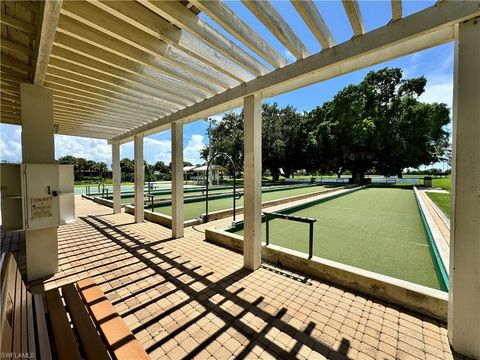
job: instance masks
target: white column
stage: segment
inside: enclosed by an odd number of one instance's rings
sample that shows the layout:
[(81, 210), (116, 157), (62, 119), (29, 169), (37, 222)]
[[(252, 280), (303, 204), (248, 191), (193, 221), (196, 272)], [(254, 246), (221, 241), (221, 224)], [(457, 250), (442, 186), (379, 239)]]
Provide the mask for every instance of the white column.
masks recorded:
[[(53, 112), (53, 98), (51, 90), (42, 86), (27, 84), (21, 84), (20, 88), (22, 123), (22, 162), (28, 164), (55, 164), (54, 141)], [(29, 281), (46, 277), (55, 273), (58, 271), (58, 248), (57, 227), (46, 228), (33, 230), (27, 230), (25, 234), (26, 242), (26, 252), (27, 280)]]
[(171, 124), (172, 162), (172, 238), (178, 238), (183, 237), (184, 231), (184, 223), (183, 202), (184, 198), (183, 189), (183, 126), (181, 122), (176, 122)]
[(139, 134), (134, 136), (134, 158), (135, 164), (134, 169), (135, 197), (135, 222), (139, 223), (144, 221), (144, 170), (143, 147), (143, 134)]
[(261, 240), (262, 235), (261, 226), (261, 191), (262, 169), (262, 156), (261, 152), (262, 128), (261, 99), (259, 95), (251, 95), (244, 98), (244, 189), (245, 193), (244, 208), (244, 267), (251, 270), (255, 270), (259, 268), (261, 264)]
[(116, 214), (121, 212), (121, 180), (120, 157), (120, 143), (112, 143), (112, 172), (113, 194), (113, 213)]
[(480, 18), (457, 25), (455, 43), (453, 122), (453, 167), (452, 178), (453, 184), (450, 255), (449, 306), (448, 333), (452, 347), (460, 353), (480, 360), (480, 70)]

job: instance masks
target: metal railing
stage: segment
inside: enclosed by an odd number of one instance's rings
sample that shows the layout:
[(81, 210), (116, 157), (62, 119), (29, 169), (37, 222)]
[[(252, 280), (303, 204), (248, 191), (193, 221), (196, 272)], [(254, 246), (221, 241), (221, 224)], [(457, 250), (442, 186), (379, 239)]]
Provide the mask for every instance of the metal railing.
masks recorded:
[(308, 258), (311, 259), (313, 255), (314, 229), (313, 227), (314, 223), (318, 221), (318, 219), (297, 216), (284, 214), (275, 212), (263, 212), (266, 222), (266, 241), (267, 247), (269, 244), (270, 230), (270, 226), (269, 221), (275, 219), (280, 219), (298, 222), (305, 223), (309, 223), (309, 247)]

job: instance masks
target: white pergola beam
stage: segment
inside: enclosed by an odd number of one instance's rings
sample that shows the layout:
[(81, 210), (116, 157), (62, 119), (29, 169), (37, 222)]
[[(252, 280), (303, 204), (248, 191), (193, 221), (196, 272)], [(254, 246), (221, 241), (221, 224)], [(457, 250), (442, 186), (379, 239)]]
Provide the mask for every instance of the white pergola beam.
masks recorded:
[[(260, 75), (266, 72), (266, 68), (259, 62), (243, 50), (221, 35), (218, 36), (224, 41), (218, 41), (210, 44), (215, 50), (205, 44), (189, 33), (173, 26), (162, 17), (138, 3), (134, 2), (120, 1), (108, 1), (104, 2), (94, 1), (92, 3), (113, 15), (155, 37), (185, 52), (231, 77), (241, 82), (251, 80), (254, 76), (251, 74)], [(166, 2), (176, 8), (177, 3), (181, 11), (183, 10), (181, 18), (184, 19), (190, 14), (196, 17), (196, 15), (179, 3)]]
[(313, 1), (309, 0), (291, 0), (292, 5), (293, 5), (308, 27), (313, 34), (321, 45), (323, 49), (326, 49), (335, 46), (335, 41), (332, 35), (323, 18), (319, 12)]
[(268, 68), (230, 40), (224, 36), (180, 3), (175, 1), (160, 1), (138, 0), (147, 8), (166, 19), (173, 24), (182, 29), (187, 30), (210, 46), (223, 54), (236, 63), (244, 67), (257, 76), (269, 72)]
[(193, 57), (155, 37), (150, 35), (118, 18), (117, 18), (85, 1), (66, 1), (62, 9), (62, 13), (80, 21), (85, 25), (94, 28), (123, 42), (148, 53), (153, 56), (162, 58), (164, 62), (168, 62), (171, 66), (184, 69), (217, 85), (224, 88), (231, 88), (240, 82), (207, 65)]
[(192, 0), (191, 3), (204, 12), (218, 24), (226, 30), (259, 56), (275, 68), (279, 68), (288, 64), (288, 60), (276, 50), (245, 22), (230, 9), (224, 1), (216, 0)]
[(392, 14), (392, 21), (394, 21), (398, 20), (402, 18), (402, 0), (391, 0)]
[(163, 105), (149, 103), (148, 100), (141, 98), (132, 98), (132, 96), (123, 95), (111, 90), (105, 90), (99, 87), (89, 85), (81, 81), (62, 78), (48, 73), (45, 78), (48, 83), (50, 84), (49, 87), (53, 85), (67, 92), (76, 93), (82, 93), (89, 97), (98, 99), (102, 98), (113, 103), (121, 103), (127, 107), (130, 105), (135, 105), (138, 107), (143, 108), (147, 111), (158, 116), (171, 112), (171, 108)]
[(288, 24), (273, 6), (266, 0), (259, 0), (255, 1), (245, 0), (241, 1), (268, 29), (297, 59), (302, 59), (310, 55), (310, 53), (301, 40), (297, 36)]
[[(128, 83), (124, 85), (120, 80), (113, 80), (102, 73), (94, 76), (95, 72), (91, 71), (69, 64), (62, 64), (58, 66), (49, 65), (47, 74), (60, 78), (73, 81), (116, 93), (131, 97), (133, 101), (138, 100), (143, 100), (153, 105), (170, 110), (178, 110), (192, 104), (192, 102), (186, 102), (180, 98), (157, 93), (142, 87), (137, 87)], [(76, 72), (72, 68), (77, 70)]]
[(342, 2), (346, 12), (351, 25), (355, 36), (358, 36), (364, 34), (365, 30), (360, 10), (359, 5), (357, 0), (342, 0)]
[[(209, 94), (215, 94), (221, 92), (223, 88), (202, 78), (196, 76), (191, 72), (172, 66), (168, 63), (164, 62), (161, 58), (152, 56), (148, 53), (123, 42), (96, 29), (85, 25), (81, 21), (61, 15), (56, 37), (59, 42), (59, 46), (65, 47), (72, 51), (77, 51), (87, 56), (93, 57), (106, 63), (136, 72), (159, 81), (163, 79), (174, 89), (182, 90), (185, 84), (195, 90), (197, 87), (205, 91)], [(81, 41), (81, 43), (68, 41), (64, 38), (60, 38), (60, 33), (64, 33)], [(176, 79), (178, 84), (183, 86), (177, 86), (175, 82), (170, 80)]]
[(147, 132), (155, 132), (155, 128), (180, 120), (189, 122), (210, 116), (242, 106), (243, 98), (248, 95), (261, 92), (263, 98), (274, 96), (370, 66), (448, 42), (453, 40), (455, 24), (480, 15), (478, 3), (470, 1), (446, 1), (437, 6), (428, 8), (343, 43), (277, 70), (189, 107), (176, 113), (164, 117), (112, 139), (116, 141), (126, 141), (136, 133)]
[(3, 13), (2, 13), (0, 17), (0, 23), (7, 26), (23, 32), (31, 36), (35, 36), (36, 32), (36, 28), (35, 26), (31, 24), (18, 19)]
[(43, 2), (43, 13), (39, 41), (37, 49), (37, 55), (35, 61), (34, 84), (39, 85), (43, 85), (53, 44), (63, 0), (49, 0)]
[(453, 132), (452, 211), (450, 237), (449, 306), (448, 329), (449, 340), (454, 350), (474, 358), (480, 359), (480, 200), (480, 74), (479, 70), (480, 60), (480, 18), (458, 24), (455, 36), (454, 93), (453, 102)]
[[(195, 102), (190, 95), (181, 96), (177, 93), (173, 95), (168, 88), (157, 84), (153, 81), (142, 78), (135, 77), (133, 74), (110, 67), (111, 72), (105, 71), (101, 71), (97, 68), (91, 67), (80, 61), (78, 62), (73, 59), (67, 59), (53, 55), (49, 65), (49, 71), (55, 72), (55, 69), (77, 73), (111, 85), (118, 86), (123, 88), (150, 95), (165, 101), (184, 106), (188, 106)], [(117, 74), (124, 74), (125, 77), (118, 76)]]
[(2, 37), (0, 43), (0, 47), (7, 50), (16, 52), (22, 55), (27, 56), (33, 56), (33, 52), (32, 48), (19, 44)]

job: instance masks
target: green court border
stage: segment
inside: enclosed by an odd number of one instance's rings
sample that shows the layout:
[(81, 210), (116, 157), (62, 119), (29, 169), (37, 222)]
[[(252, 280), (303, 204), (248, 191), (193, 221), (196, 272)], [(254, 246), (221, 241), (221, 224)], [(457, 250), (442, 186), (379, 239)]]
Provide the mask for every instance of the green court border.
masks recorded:
[(418, 198), (417, 191), (413, 190), (417, 206), (428, 241), (429, 242), (431, 255), (434, 261), (437, 265), (437, 270), (436, 268), (437, 273), (442, 281), (441, 283), (441, 287), (443, 291), (448, 291), (449, 287), (449, 277), (439, 253), (437, 246), (433, 238), (433, 236)]

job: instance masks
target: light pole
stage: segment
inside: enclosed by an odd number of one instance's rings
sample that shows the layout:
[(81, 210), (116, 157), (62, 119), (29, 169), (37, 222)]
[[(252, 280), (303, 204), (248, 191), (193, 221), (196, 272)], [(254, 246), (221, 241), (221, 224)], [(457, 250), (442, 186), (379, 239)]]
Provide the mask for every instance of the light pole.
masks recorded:
[[(207, 163), (209, 163), (212, 158), (213, 154), (213, 150), (211, 142), (211, 133), (212, 119), (210, 118), (204, 119), (209, 125), (208, 128), (208, 139), (209, 143), (208, 148), (208, 156)], [(211, 186), (212, 186), (212, 174), (207, 172), (208, 181), (208, 185)]]

